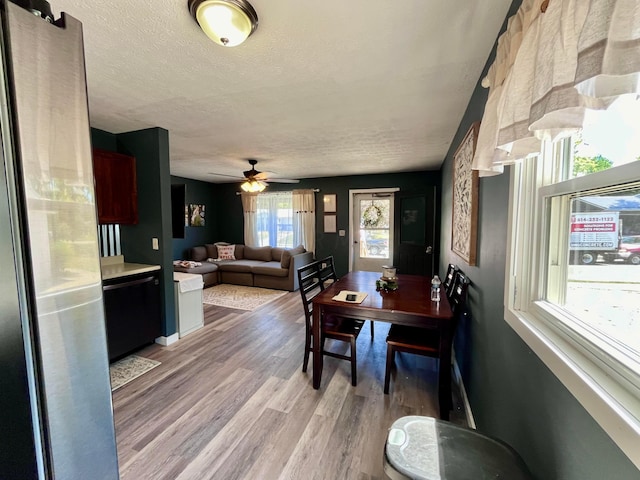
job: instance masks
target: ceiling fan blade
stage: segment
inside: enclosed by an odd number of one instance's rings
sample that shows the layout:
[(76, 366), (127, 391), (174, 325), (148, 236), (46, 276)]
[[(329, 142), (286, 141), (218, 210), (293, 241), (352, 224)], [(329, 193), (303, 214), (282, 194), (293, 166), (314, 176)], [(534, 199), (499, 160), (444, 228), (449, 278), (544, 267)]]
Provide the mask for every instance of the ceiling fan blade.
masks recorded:
[(256, 170), (255, 167), (257, 160), (248, 159), (252, 169), (242, 172), (244, 176), (240, 176), (224, 174), (212, 172), (207, 172), (211, 175), (234, 178), (240, 181), (257, 181), (262, 183), (267, 186), (267, 182), (292, 184), (299, 183), (299, 180), (295, 179), (281, 178), (272, 177), (272, 175), (277, 175), (273, 172), (261, 172)]
[(286, 183), (293, 184), (298, 183), (301, 181), (297, 179), (276, 178), (268, 178), (268, 181), (274, 183)]
[(239, 179), (239, 180), (244, 178), (237, 175), (232, 175), (224, 174), (213, 172), (208, 172), (209, 175), (211, 175), (227, 177)]
[(256, 170), (254, 169), (256, 168), (252, 168), (251, 170), (244, 171), (243, 173), (244, 177), (248, 178), (252, 178), (262, 173)]

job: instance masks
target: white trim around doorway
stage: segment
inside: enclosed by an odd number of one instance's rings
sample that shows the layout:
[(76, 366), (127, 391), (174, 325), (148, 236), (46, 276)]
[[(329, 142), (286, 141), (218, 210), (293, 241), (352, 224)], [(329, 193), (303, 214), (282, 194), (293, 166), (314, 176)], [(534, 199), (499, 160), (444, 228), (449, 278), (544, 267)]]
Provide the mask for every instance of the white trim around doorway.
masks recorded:
[(392, 193), (399, 191), (400, 187), (388, 187), (386, 188), (355, 189), (349, 189), (349, 233), (348, 237), (349, 247), (349, 271), (352, 271), (353, 263), (353, 233), (354, 229), (353, 220), (353, 199), (356, 194)]

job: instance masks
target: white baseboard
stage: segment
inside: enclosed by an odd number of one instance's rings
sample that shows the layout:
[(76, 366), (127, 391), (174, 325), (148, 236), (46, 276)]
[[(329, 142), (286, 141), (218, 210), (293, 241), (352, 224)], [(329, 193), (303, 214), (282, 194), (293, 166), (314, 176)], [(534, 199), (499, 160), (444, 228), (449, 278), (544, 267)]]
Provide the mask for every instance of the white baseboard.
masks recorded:
[(159, 344), (164, 346), (168, 346), (178, 341), (179, 339), (179, 333), (175, 333), (169, 336), (162, 336), (155, 339), (155, 342)]
[(462, 401), (464, 408), (468, 426), (473, 429), (476, 429), (476, 425), (468, 398), (466, 392), (460, 370), (454, 355), (453, 362), (454, 381), (458, 386), (461, 396)]

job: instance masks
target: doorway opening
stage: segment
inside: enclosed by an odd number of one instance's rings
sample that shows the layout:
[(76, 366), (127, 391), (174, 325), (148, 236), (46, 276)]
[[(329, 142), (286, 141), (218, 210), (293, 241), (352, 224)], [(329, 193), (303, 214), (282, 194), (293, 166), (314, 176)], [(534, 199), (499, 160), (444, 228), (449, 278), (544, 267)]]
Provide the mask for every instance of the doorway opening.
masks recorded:
[(393, 265), (394, 235), (394, 193), (400, 188), (386, 188), (384, 189), (350, 190), (350, 257), (349, 261), (350, 271), (371, 271), (382, 272), (382, 265)]

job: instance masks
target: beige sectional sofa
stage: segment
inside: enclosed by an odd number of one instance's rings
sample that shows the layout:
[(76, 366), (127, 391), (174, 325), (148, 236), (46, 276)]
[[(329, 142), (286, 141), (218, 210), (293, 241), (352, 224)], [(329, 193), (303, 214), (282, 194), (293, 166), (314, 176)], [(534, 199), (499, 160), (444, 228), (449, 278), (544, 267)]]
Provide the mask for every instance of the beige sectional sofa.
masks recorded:
[(220, 283), (234, 284), (293, 291), (298, 290), (297, 269), (313, 261), (313, 252), (307, 252), (302, 245), (291, 249), (267, 247), (251, 247), (239, 244), (234, 245), (234, 259), (219, 260), (217, 245), (228, 246), (227, 242), (197, 246), (190, 249), (190, 260), (201, 264), (194, 267), (188, 267), (174, 266), (174, 270), (189, 273), (201, 274), (206, 287)]

